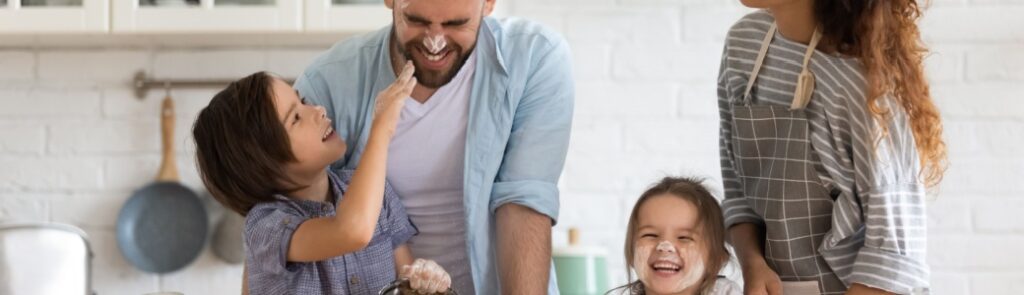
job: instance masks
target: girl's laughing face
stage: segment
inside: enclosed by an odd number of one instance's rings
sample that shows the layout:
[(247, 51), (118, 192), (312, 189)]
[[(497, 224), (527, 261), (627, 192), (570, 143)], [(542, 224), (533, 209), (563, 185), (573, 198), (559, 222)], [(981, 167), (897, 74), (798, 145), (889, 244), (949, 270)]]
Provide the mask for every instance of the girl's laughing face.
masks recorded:
[(652, 197), (642, 204), (638, 212), (637, 235), (634, 239), (634, 255), (632, 266), (648, 294), (696, 294), (705, 275), (705, 266), (708, 253), (700, 228), (696, 206), (684, 199), (667, 194)]

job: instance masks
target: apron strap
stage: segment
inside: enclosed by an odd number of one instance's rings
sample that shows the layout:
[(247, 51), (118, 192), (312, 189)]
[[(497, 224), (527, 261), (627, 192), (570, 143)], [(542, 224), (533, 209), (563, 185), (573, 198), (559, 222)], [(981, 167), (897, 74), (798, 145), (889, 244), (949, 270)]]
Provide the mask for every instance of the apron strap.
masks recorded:
[(763, 40), (757, 57), (753, 69), (751, 73), (743, 96), (743, 100), (745, 104), (750, 104), (749, 94), (756, 80), (773, 38), (777, 29), (777, 24), (773, 22)]
[(820, 31), (816, 28), (808, 45), (803, 60), (801, 72), (799, 76), (791, 105), (789, 110), (796, 110), (805, 108), (810, 100), (815, 87), (815, 77), (808, 67), (816, 47), (822, 37)]
[[(796, 90), (795, 89), (793, 99), (790, 110), (803, 109), (809, 102), (814, 89), (815, 79), (813, 73), (810, 72), (809, 67), (810, 62), (816, 47), (822, 37), (820, 30), (816, 28), (805, 53), (801, 72), (798, 78)], [(777, 24), (773, 22), (763, 40), (748, 81), (743, 97), (744, 104), (750, 104), (751, 100), (749, 96), (758, 76), (769, 48), (774, 36), (777, 31)]]
[(805, 54), (803, 61), (803, 65), (804, 69), (807, 69), (810, 61), (815, 50), (822, 37), (820, 29), (816, 28), (808, 45)]

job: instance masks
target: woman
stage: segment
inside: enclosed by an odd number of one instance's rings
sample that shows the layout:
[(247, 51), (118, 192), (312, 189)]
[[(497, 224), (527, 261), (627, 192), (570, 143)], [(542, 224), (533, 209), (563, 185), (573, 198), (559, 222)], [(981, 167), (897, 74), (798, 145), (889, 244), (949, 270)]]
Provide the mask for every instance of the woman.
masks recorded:
[(723, 206), (729, 235), (743, 269), (745, 294), (781, 294), (784, 286), (788, 295), (803, 290), (824, 294), (874, 294), (927, 292), (929, 271), (925, 259), (925, 188), (938, 183), (944, 171), (945, 153), (939, 114), (930, 97), (922, 66), (923, 49), (916, 23), (921, 11), (915, 0), (741, 0), (745, 6), (763, 9), (743, 17), (730, 29), (723, 56), (718, 88), (721, 119), (721, 160), (726, 196)]

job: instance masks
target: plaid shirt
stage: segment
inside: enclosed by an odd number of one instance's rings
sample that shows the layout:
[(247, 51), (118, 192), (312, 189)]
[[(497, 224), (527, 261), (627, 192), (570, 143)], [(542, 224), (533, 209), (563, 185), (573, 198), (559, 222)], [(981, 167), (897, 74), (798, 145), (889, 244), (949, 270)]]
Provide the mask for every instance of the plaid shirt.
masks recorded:
[[(367, 247), (355, 252), (316, 262), (290, 262), (286, 259), (291, 237), (302, 222), (312, 218), (335, 216), (336, 204), (340, 197), (329, 203), (292, 199), (281, 195), (275, 196), (279, 201), (257, 204), (246, 217), (245, 234), (246, 261), (250, 294), (374, 294), (395, 279), (394, 250), (417, 233), (393, 189), (386, 184), (383, 206), (372, 239)], [(341, 171), (335, 172), (328, 170), (331, 188), (336, 196), (343, 196), (353, 171)]]

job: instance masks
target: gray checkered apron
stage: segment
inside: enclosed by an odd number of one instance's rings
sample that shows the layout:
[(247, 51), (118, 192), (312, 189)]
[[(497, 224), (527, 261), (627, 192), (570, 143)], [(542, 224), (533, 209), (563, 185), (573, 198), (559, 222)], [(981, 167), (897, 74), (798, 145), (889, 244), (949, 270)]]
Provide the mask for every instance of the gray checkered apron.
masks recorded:
[(831, 228), (833, 199), (819, 178), (815, 165), (818, 160), (812, 149), (809, 134), (809, 124), (804, 109), (812, 96), (814, 80), (808, 69), (808, 63), (821, 34), (816, 32), (808, 48), (792, 106), (753, 105), (751, 91), (776, 30), (774, 23), (765, 38), (751, 74), (742, 101), (733, 106), (733, 145), (736, 167), (747, 203), (764, 219), (766, 238), (764, 252), (767, 263), (778, 274), (782, 281), (817, 281), (821, 294), (843, 294), (847, 288), (835, 274), (819, 252), (824, 236)]

